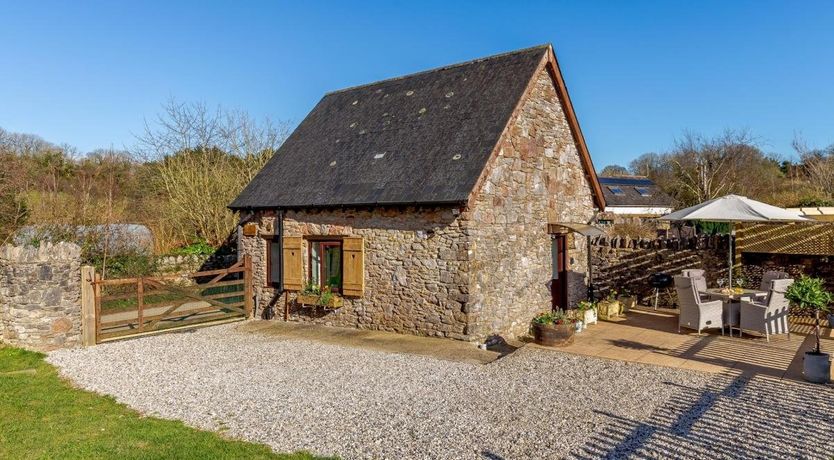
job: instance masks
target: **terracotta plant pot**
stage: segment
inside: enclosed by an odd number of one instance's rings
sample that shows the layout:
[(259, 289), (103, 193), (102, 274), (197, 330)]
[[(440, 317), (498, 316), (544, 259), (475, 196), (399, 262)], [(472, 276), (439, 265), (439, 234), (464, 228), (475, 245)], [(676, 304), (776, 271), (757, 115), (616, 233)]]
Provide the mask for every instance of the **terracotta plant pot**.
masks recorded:
[(567, 346), (573, 343), (575, 331), (575, 326), (571, 323), (566, 324), (550, 325), (533, 324), (534, 342), (539, 345), (555, 347)]
[(813, 383), (827, 383), (830, 379), (831, 368), (830, 355), (827, 353), (822, 353), (806, 352), (804, 356), (803, 367), (803, 374), (806, 380)]

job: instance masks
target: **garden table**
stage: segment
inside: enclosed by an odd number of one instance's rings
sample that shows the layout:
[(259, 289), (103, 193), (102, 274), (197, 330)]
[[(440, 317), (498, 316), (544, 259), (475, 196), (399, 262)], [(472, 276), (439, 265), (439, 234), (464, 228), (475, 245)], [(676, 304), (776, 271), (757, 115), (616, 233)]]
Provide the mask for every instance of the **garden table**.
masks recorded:
[(732, 337), (732, 328), (740, 326), (740, 301), (749, 300), (756, 296), (767, 292), (750, 289), (744, 289), (739, 292), (734, 289), (724, 288), (711, 288), (704, 291), (712, 300), (722, 300), (723, 304), (723, 313), (722, 318), (725, 326), (729, 327), (730, 336)]

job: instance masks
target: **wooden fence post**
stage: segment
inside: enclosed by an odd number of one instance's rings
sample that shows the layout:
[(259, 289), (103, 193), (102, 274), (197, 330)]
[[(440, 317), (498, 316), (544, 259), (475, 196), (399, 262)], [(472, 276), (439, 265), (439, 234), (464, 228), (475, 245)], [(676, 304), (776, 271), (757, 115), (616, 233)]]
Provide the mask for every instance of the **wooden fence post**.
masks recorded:
[(253, 289), (252, 282), (253, 278), (252, 273), (252, 263), (250, 254), (245, 254), (244, 257), (244, 307), (247, 319), (251, 319), (253, 316)]
[(137, 296), (138, 318), (138, 329), (141, 333), (144, 329), (144, 280), (141, 276), (137, 282)]
[(96, 324), (95, 293), (93, 283), (95, 279), (95, 268), (91, 266), (81, 266), (81, 337), (83, 346), (91, 346), (96, 344)]

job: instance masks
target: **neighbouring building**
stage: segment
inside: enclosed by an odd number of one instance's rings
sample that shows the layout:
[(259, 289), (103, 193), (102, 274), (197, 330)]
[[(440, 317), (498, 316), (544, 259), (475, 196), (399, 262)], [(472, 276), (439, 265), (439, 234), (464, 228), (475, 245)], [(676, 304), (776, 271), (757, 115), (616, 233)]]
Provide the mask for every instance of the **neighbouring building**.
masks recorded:
[[(239, 254), (251, 254), (259, 314), (336, 325), (481, 341), (491, 336), (525, 334), (532, 316), (553, 306), (568, 307), (587, 296), (588, 252), (587, 234), (596, 212), (606, 204), (551, 45), (544, 45), (333, 92), (326, 94), (229, 208), (240, 212)], [(311, 285), (331, 288), (343, 303), (339, 309), (299, 304), (299, 291)]]
[(623, 223), (645, 223), (673, 211), (673, 199), (656, 184), (648, 178), (640, 176), (614, 176), (610, 177), (600, 176), (599, 181), (606, 205), (604, 211), (598, 215), (597, 221), (600, 225)]

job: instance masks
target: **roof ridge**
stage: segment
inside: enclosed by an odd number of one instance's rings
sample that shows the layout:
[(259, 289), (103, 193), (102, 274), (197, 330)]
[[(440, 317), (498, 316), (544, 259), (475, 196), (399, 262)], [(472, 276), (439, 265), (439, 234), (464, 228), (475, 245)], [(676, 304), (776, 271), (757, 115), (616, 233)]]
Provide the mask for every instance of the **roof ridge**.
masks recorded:
[(372, 82), (343, 88), (327, 92), (323, 95), (325, 96), (380, 84), (403, 79), (411, 77), (450, 69), (472, 64), (479, 62), (521, 53), (527, 52), (538, 49), (546, 49), (552, 46), (551, 43), (547, 43), (516, 50), (509, 51), (456, 63), (398, 76), (383, 79)]

